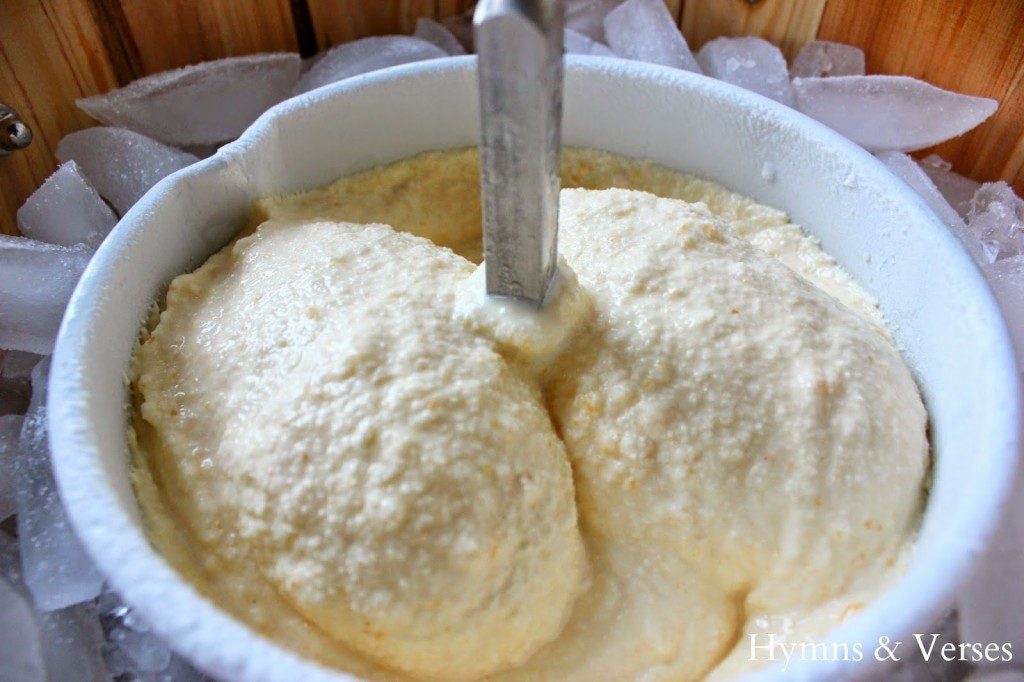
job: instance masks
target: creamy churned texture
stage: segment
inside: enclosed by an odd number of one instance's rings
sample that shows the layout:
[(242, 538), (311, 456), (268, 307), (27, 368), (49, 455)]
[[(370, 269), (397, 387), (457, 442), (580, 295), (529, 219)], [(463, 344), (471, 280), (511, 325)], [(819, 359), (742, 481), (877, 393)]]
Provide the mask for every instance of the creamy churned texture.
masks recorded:
[(154, 427), (162, 456), (153, 460), (162, 479), (173, 481), (183, 497), (170, 500), (208, 551), (238, 551), (238, 559), (254, 562), (278, 593), (312, 624), (374, 660), (420, 676), (469, 678), (515, 665), (559, 632), (586, 576), (568, 456), (551, 427), (537, 386), (498, 354), (489, 343), (451, 321), (452, 295), (473, 265), (425, 240), (381, 226), (311, 222), (299, 226), (271, 221), (171, 285), (160, 323), (138, 351), (141, 417)]
[(708, 183), (649, 164), (591, 151), (566, 150), (563, 171), (562, 193), (558, 287), (542, 316), (483, 296), (476, 155), (471, 151), (428, 154), (338, 181), (319, 191), (261, 201), (248, 232), (169, 288), (165, 305), (144, 336), (134, 362), (136, 487), (154, 544), (204, 593), (264, 634), (323, 662), (372, 679), (687, 680), (740, 673), (752, 666), (739, 653), (746, 633), (770, 630), (794, 641), (820, 636), (888, 583), (915, 533), (928, 465), (924, 407), (873, 303), (821, 249), (780, 213)]

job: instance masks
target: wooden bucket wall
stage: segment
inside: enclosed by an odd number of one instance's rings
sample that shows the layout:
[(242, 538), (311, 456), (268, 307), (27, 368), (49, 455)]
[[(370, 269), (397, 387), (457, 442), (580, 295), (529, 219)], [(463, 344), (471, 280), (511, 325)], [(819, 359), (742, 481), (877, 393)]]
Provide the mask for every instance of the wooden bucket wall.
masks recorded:
[[(266, 51), (301, 51), (305, 56), (334, 44), (369, 35), (412, 32), (417, 16), (445, 17), (463, 12), (474, 4), (470, 0), (5, 0), (0, 8), (0, 101), (15, 108), (36, 134), (31, 147), (0, 159), (0, 232), (15, 234), (15, 210), (55, 167), (54, 150), (62, 135), (96, 123), (74, 107), (74, 99), (119, 87), (140, 76), (208, 59)], [(805, 42), (815, 37), (855, 44), (866, 50), (868, 73), (907, 74), (955, 91), (1000, 99), (998, 114), (973, 132), (935, 148), (960, 172), (980, 180), (1006, 179), (1024, 196), (1024, 2), (1016, 0), (666, 0), (693, 50), (715, 36), (760, 35), (780, 45), (791, 59)]]

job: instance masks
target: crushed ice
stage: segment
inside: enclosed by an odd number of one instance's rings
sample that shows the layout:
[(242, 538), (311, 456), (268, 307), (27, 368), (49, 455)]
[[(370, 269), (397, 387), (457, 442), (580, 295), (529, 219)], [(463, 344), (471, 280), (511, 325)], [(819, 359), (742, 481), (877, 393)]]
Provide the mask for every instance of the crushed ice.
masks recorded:
[(458, 56), (467, 54), (467, 50), (459, 41), (449, 27), (429, 18), (418, 18), (416, 24), (413, 37), (426, 41), (433, 44), (451, 56)]
[[(606, 43), (618, 57), (662, 65), (699, 73), (701, 69), (664, 2), (660, 0), (627, 0), (604, 15), (603, 24)], [(638, 41), (637, 36), (643, 36)]]
[(856, 76), (865, 74), (865, 54), (860, 48), (836, 42), (815, 40), (809, 42), (803, 47), (794, 60), (789, 74), (795, 78), (836, 76)]
[[(0, 343), (0, 348), (43, 354), (51, 353), (58, 328), (67, 303), (76, 284), (94, 251), (83, 244), (68, 247), (45, 243), (22, 237), (0, 235)], [(38, 286), (27, 286), (36, 282)]]
[(795, 100), (785, 58), (779, 48), (760, 38), (748, 37), (744, 38), (719, 38), (708, 42), (698, 52), (696, 58), (705, 75), (739, 86), (770, 98), (788, 106), (794, 106)]
[(17, 213), (17, 224), (23, 236), (42, 241), (65, 246), (84, 244), (91, 248), (96, 248), (117, 221), (117, 217), (84, 176), (78, 164), (71, 160), (59, 167), (29, 198)]
[(919, 162), (922, 169), (929, 177), (943, 196), (962, 218), (966, 219), (968, 215), (970, 202), (979, 188), (981, 183), (953, 172), (952, 165), (936, 154), (931, 154)]
[(577, 54), (594, 56), (615, 57), (615, 53), (607, 46), (593, 39), (582, 33), (566, 28), (564, 31), (564, 46), (566, 54)]
[(174, 172), (198, 161), (196, 156), (164, 144), (131, 130), (114, 127), (94, 127), (71, 133), (61, 140), (57, 148), (57, 157), (62, 163), (75, 162), (101, 196), (108, 200), (121, 215), (127, 212), (135, 202), (160, 180)]
[[(412, 36), (373, 37), (342, 44), (303, 62), (294, 54), (265, 54), (216, 60), (142, 78), (123, 88), (78, 101), (79, 107), (109, 127), (92, 128), (67, 135), (58, 146), (59, 167), (19, 209), (16, 221), (25, 237), (0, 236), (0, 348), (8, 349), (0, 367), (0, 519), (17, 523), (19, 542), (0, 529), (0, 651), (5, 680), (151, 680), (201, 682), (205, 678), (174, 654), (112, 589), (104, 587), (74, 535), (57, 494), (49, 461), (43, 388), (56, 329), (73, 288), (95, 249), (122, 215), (160, 179), (215, 152), (220, 145), (234, 139), (266, 109), (292, 95), (383, 67), (473, 52), (471, 12), (441, 20), (420, 19)], [(963, 242), (991, 283), (1024, 359), (1024, 203), (1005, 182), (980, 183), (953, 172), (950, 164), (934, 154), (918, 161), (905, 154), (960, 135), (985, 121), (996, 109), (995, 101), (949, 92), (905, 76), (866, 75), (864, 52), (855, 46), (825, 41), (809, 41), (789, 66), (776, 46), (758, 38), (722, 38), (705, 43), (695, 57), (662, 0), (566, 0), (566, 52), (631, 59), (706, 74), (799, 109), (873, 152)], [(1024, 482), (1018, 482), (1015, 501), (985, 564), (959, 598), (960, 625), (954, 616), (942, 622), (943, 637), (982, 640), (1004, 640), (1010, 630), (1024, 634), (1024, 595), (1019, 595), (1024, 519)], [(890, 672), (894, 679), (947, 678), (951, 671), (910, 662)], [(760, 171), (764, 182), (776, 182), (776, 164), (765, 160)], [(25, 281), (48, 282), (48, 286), (24, 287)]]
[(596, 42), (603, 42), (605, 38), (604, 20), (608, 13), (624, 0), (565, 0), (565, 28), (585, 36)]
[(988, 263), (994, 263), (999, 260), (1024, 254), (1024, 201), (1018, 198), (1006, 182), (982, 183), (968, 204), (967, 224), (970, 234), (982, 244)]

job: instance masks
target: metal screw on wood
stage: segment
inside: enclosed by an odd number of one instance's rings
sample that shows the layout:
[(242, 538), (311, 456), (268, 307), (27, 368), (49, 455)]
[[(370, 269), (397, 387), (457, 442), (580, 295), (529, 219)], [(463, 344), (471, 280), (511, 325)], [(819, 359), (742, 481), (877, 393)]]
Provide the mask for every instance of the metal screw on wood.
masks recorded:
[(5, 156), (13, 152), (27, 147), (33, 139), (33, 134), (31, 130), (20, 118), (15, 110), (4, 104), (0, 103), (0, 157)]

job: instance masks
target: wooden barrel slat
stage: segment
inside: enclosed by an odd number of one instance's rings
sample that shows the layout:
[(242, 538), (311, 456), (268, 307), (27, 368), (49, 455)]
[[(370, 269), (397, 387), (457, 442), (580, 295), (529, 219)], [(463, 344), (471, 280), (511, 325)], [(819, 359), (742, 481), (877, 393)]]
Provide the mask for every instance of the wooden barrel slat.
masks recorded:
[(472, 0), (436, 0), (436, 13), (437, 17), (442, 18), (459, 14), (472, 8), (476, 3)]
[(435, 16), (437, 8), (435, 0), (400, 0), (389, 2), (368, 2), (357, 0), (307, 0), (313, 22), (318, 44), (321, 49), (343, 42), (368, 36), (399, 33), (406, 34), (414, 31), (416, 18), (422, 16)]
[(91, 119), (74, 106), (74, 99), (118, 86), (116, 75), (103, 47), (101, 34), (87, 0), (7, 0), (0, 9), (3, 15), (0, 25), (0, 101), (12, 106), (33, 130), (34, 140), (27, 148), (0, 159), (0, 231), (7, 234), (16, 234), (15, 211), (55, 167), (54, 151), (59, 140), (67, 133), (92, 125)]
[(289, 0), (262, 0), (258, 2), (239, 2), (235, 0), (118, 0), (103, 0), (109, 3), (118, 3), (124, 16), (131, 40), (139, 53), (143, 74), (149, 74), (206, 60), (267, 51), (296, 51), (297, 45)]
[(788, 59), (792, 59), (803, 45), (816, 35), (827, 0), (763, 0), (752, 4), (744, 0), (685, 0), (682, 17), (682, 30), (692, 50), (696, 52), (707, 41), (722, 36), (759, 36), (779, 45)]

